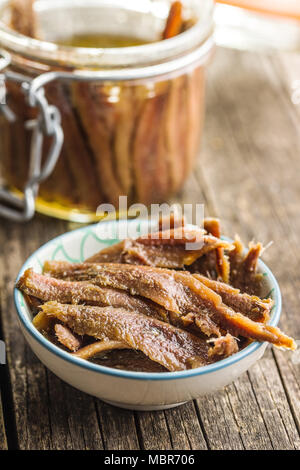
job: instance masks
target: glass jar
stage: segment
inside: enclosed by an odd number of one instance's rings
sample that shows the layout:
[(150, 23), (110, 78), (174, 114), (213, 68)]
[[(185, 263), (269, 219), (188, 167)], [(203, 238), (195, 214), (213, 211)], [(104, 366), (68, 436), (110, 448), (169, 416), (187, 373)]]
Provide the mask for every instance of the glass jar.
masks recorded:
[[(97, 207), (104, 202), (118, 206), (119, 196), (128, 196), (128, 203), (162, 203), (179, 190), (192, 170), (198, 151), (204, 114), (205, 67), (213, 46), (212, 29), (214, 1), (210, 0), (183, 0), (185, 18), (193, 22), (192, 26), (178, 36), (162, 41), (157, 41), (164, 28), (171, 1), (165, 0), (100, 1), (86, 0), (74, 2), (70, 0), (35, 0), (34, 9), (42, 41), (25, 36), (12, 30), (8, 25), (10, 21), (9, 2), (1, 2), (0, 47), (11, 55), (11, 64), (5, 72), (7, 93), (6, 102), (15, 119), (8, 119), (7, 112), (0, 115), (0, 131), (1, 173), (5, 186), (17, 196), (25, 195), (22, 217), (31, 218), (34, 198), (36, 210), (45, 214), (82, 222), (95, 220)], [(137, 46), (105, 49), (64, 46), (57, 44), (72, 36), (86, 34), (98, 33), (122, 36), (132, 36), (148, 43)]]

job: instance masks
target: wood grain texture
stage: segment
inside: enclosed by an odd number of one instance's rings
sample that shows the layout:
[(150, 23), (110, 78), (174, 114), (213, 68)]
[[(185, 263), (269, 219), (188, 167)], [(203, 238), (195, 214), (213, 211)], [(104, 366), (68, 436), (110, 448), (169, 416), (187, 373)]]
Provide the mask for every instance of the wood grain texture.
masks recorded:
[[(300, 366), (293, 355), (270, 347), (263, 358), (233, 384), (211, 396), (203, 397), (175, 409), (158, 412), (134, 412), (117, 409), (72, 388), (56, 377), (37, 360), (26, 345), (17, 324), (12, 297), (15, 276), (28, 255), (48, 240), (77, 226), (37, 216), (34, 221), (22, 226), (6, 222), (0, 226), (0, 292), (1, 324), (7, 347), (8, 369), (11, 385), (10, 407), (14, 412), (14, 419), (9, 431), (15, 428), (19, 448), (24, 449), (225, 449), (300, 449)], [(247, 241), (254, 238), (266, 244), (273, 239), (274, 245), (266, 251), (264, 258), (276, 275), (282, 289), (284, 308), (280, 324), (289, 334), (300, 340), (300, 325), (298, 307), (300, 298), (299, 253), (300, 229), (299, 207), (300, 199), (300, 108), (291, 103), (291, 82), (297, 78), (299, 59), (283, 54), (275, 54), (271, 56), (219, 49), (208, 74), (206, 123), (202, 151), (195, 170), (182, 192), (175, 200), (182, 202), (205, 203), (206, 215), (221, 217), (226, 235), (232, 236), (237, 232)], [(0, 449), (7, 447), (2, 414), (0, 405)]]
[(5, 427), (3, 411), (1, 400), (1, 395), (0, 398), (0, 451), (3, 450), (7, 450), (8, 448), (7, 443), (7, 439)]
[(98, 417), (103, 436), (104, 448), (108, 450), (136, 450), (140, 449), (136, 426), (134, 413), (123, 409), (118, 409), (104, 403), (97, 399), (97, 407)]

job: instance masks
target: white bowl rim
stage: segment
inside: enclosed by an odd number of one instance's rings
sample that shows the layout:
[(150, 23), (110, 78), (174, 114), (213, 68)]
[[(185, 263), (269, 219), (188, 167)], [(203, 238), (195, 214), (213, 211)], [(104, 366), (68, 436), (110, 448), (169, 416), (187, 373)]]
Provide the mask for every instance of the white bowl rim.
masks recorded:
[[(265, 346), (265, 342), (259, 342), (255, 341), (240, 351), (227, 358), (210, 365), (203, 366), (198, 368), (174, 372), (166, 372), (154, 373), (129, 371), (111, 368), (90, 362), (86, 360), (73, 356), (68, 352), (61, 349), (43, 336), (34, 326), (27, 316), (23, 313), (19, 299), (19, 291), (15, 286), (14, 291), (14, 301), (19, 320), (25, 329), (40, 345), (44, 347), (51, 353), (72, 364), (91, 371), (116, 377), (137, 380), (164, 380), (185, 379), (215, 372), (237, 363)], [(277, 326), (280, 318), (282, 306), (282, 301), (281, 292), (277, 280), (268, 266), (260, 259), (259, 264), (260, 270), (267, 273), (270, 284), (274, 290), (275, 303), (268, 326)], [(98, 223), (76, 229), (58, 236), (45, 243), (28, 257), (17, 275), (16, 282), (21, 276), (25, 270), (31, 267), (31, 260), (34, 258), (49, 245), (79, 232), (88, 230), (98, 225)], [(112, 223), (112, 220), (100, 222), (103, 223)], [(129, 222), (135, 222), (138, 219), (134, 219)], [(226, 236), (221, 238), (229, 240)]]

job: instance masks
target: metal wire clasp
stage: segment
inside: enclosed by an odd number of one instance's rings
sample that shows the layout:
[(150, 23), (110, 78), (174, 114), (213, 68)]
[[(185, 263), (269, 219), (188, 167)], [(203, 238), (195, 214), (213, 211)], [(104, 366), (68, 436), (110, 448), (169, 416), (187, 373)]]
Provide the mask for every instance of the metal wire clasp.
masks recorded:
[[(11, 70), (5, 70), (10, 65), (11, 61), (10, 55), (5, 51), (0, 50), (0, 111), (9, 122), (13, 122), (18, 119), (6, 103), (6, 81), (11, 81), (19, 83), (22, 90), (27, 97), (28, 105), (32, 107), (37, 107), (40, 111), (37, 119), (32, 120), (25, 123), (26, 128), (32, 130), (32, 135), (30, 151), (30, 159), (28, 179), (25, 185), (23, 198), (18, 197), (5, 188), (0, 188), (0, 217), (4, 217), (17, 222), (24, 222), (29, 220), (33, 217), (35, 210), (35, 199), (37, 195), (40, 184), (50, 176), (56, 164), (60, 154), (63, 143), (64, 136), (61, 124), (61, 116), (59, 110), (55, 106), (48, 104), (43, 87), (31, 87), (34, 81), (29, 77), (17, 73)], [(42, 157), (43, 141), (45, 136), (52, 137), (52, 142), (47, 156), (42, 166)]]

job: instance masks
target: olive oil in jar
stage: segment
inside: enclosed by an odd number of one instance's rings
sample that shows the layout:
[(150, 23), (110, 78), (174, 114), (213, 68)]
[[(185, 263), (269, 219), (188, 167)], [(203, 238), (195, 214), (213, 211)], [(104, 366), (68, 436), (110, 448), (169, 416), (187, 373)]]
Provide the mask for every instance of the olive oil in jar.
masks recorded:
[(94, 48), (116, 48), (129, 47), (143, 45), (149, 43), (149, 41), (144, 41), (138, 38), (126, 36), (109, 35), (99, 34), (89, 34), (84, 35), (74, 35), (69, 38), (58, 40), (54, 42), (60, 45), (73, 47)]

